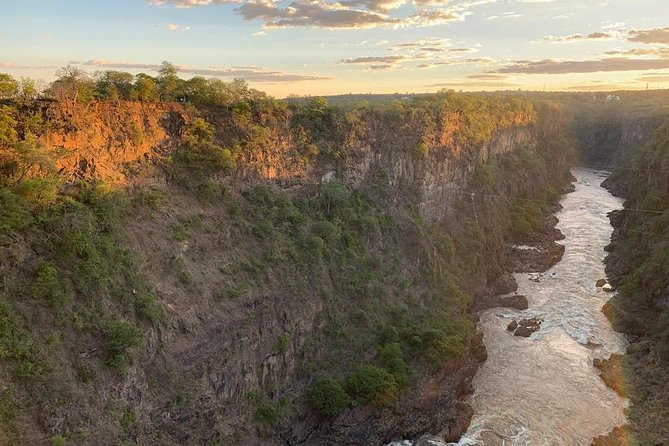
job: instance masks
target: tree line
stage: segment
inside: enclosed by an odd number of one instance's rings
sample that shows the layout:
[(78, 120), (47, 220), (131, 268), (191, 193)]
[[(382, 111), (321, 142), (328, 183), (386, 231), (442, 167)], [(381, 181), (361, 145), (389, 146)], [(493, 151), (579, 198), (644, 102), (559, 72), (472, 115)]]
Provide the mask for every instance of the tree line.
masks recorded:
[(61, 101), (70, 101), (74, 103), (88, 103), (95, 100), (102, 101), (117, 101), (121, 100), (151, 102), (188, 102), (200, 105), (224, 105), (267, 98), (266, 93), (250, 88), (244, 80), (238, 78), (228, 82), (218, 79), (199, 76), (186, 80), (179, 77), (178, 67), (164, 60), (156, 76), (140, 73), (136, 75), (126, 72), (113, 70), (97, 71), (91, 75), (77, 66), (68, 65), (56, 71), (56, 79), (41, 91), (34, 80), (29, 78), (16, 79), (8, 74), (0, 72), (0, 100), (30, 101), (37, 99), (51, 99)]

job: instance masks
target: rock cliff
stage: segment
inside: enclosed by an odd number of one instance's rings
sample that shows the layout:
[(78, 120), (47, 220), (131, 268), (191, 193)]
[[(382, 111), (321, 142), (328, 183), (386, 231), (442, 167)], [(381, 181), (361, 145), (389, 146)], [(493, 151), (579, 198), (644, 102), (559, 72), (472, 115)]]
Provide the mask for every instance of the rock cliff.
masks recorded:
[[(50, 151), (62, 153), (56, 164), (65, 190), (83, 187), (74, 200), (106, 220), (109, 216), (98, 195), (75, 181), (110, 184), (128, 198), (118, 226), (72, 217), (65, 211), (62, 223), (13, 232), (2, 248), (25, 259), (23, 270), (13, 261), (0, 261), (1, 270), (29, 284), (43, 271), (67, 278), (65, 290), (73, 296), (61, 311), (75, 314), (79, 321), (62, 327), (56, 314), (45, 314), (26, 297), (15, 305), (26, 321), (48, 320), (61, 340), (51, 349), (68, 381), (61, 400), (17, 389), (16, 400), (40, 402), (40, 415), (25, 410), (3, 434), (6, 440), (42, 444), (56, 434), (81, 444), (115, 444), (121, 441), (155, 444), (373, 444), (432, 433), (454, 441), (466, 427), (472, 411), (463, 403), (482, 353), (480, 339), (474, 336), (473, 314), (477, 299), (489, 295), (508, 271), (502, 268), (506, 242), (539, 227), (548, 208), (521, 204), (513, 198), (544, 200), (555, 196), (568, 180), (566, 171), (570, 148), (559, 107), (542, 104), (515, 112), (468, 114), (452, 107), (341, 111), (327, 110), (305, 116), (285, 105), (194, 109), (180, 104), (94, 103), (85, 106), (51, 102), (35, 104), (19, 112), (19, 130), (26, 132), (31, 122), (42, 121), (37, 139)], [(111, 330), (101, 322), (110, 316), (134, 322), (145, 332), (125, 375), (108, 371)], [(340, 379), (355, 402), (334, 419), (315, 414), (306, 395), (317, 378)], [(114, 262), (127, 253), (135, 260), (121, 263), (131, 278), (109, 288), (109, 296), (80, 287), (75, 268)], [(365, 364), (374, 364), (386, 377), (392, 398), (369, 405), (351, 384), (351, 374)], [(122, 254), (103, 244), (105, 255), (93, 258), (70, 229), (85, 221), (92, 238), (114, 231)], [(183, 163), (197, 150), (235, 164), (213, 173)], [(38, 284), (2, 288), (4, 300), (12, 292), (30, 297)], [(153, 317), (146, 300), (136, 300), (148, 289), (163, 316)], [(43, 344), (50, 334), (36, 325), (24, 328)], [(61, 261), (58, 252), (73, 245), (73, 257)], [(44, 245), (29, 242), (33, 233)]]

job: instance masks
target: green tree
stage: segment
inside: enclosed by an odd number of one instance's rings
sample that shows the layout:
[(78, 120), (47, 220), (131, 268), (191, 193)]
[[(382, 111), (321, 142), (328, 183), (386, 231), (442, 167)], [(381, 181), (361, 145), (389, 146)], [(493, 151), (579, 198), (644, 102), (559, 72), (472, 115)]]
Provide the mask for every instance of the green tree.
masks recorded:
[(36, 84), (34, 80), (26, 77), (21, 77), (19, 84), (19, 99), (24, 102), (28, 102), (32, 101), (36, 98), (38, 93)]
[(349, 406), (351, 399), (338, 381), (332, 378), (320, 379), (313, 385), (308, 394), (310, 404), (320, 413), (325, 416), (332, 417), (337, 415)]
[(178, 99), (179, 92), (182, 81), (178, 76), (178, 68), (173, 64), (167, 61), (163, 61), (160, 69), (159, 70), (158, 83), (160, 87), (160, 95), (162, 100), (167, 101), (173, 101)]
[(105, 333), (107, 339), (104, 345), (105, 364), (119, 372), (124, 372), (127, 367), (131, 362), (130, 349), (139, 346), (142, 340), (142, 336), (141, 332), (137, 327), (130, 323), (122, 321), (115, 321), (110, 323), (106, 326)]
[(0, 73), (0, 99), (10, 99), (16, 97), (19, 91), (19, 84), (13, 77), (8, 74), (4, 73)]
[(136, 77), (134, 88), (131, 92), (130, 99), (133, 100), (137, 100), (145, 102), (150, 102), (157, 101), (159, 98), (158, 85), (156, 81), (153, 77), (143, 73), (139, 73)]
[(96, 73), (96, 80), (95, 85), (96, 95), (99, 99), (114, 100), (122, 99), (126, 100), (130, 99), (133, 86), (134, 75), (126, 72), (114, 71), (109, 70), (109, 71), (100, 72)]
[[(36, 137), (28, 134), (26, 139), (12, 144), (8, 149), (3, 151), (0, 155), (0, 172), (17, 183), (22, 181), (32, 172), (38, 176), (43, 176), (51, 174), (55, 172), (55, 164), (61, 152), (48, 149), (39, 143)], [(3, 125), (0, 120), (0, 127)]]
[(15, 143), (17, 139), (17, 133), (16, 128), (18, 124), (15, 118), (15, 109), (8, 106), (0, 106), (0, 148), (4, 147), (8, 147)]
[(358, 403), (365, 404), (373, 403), (377, 405), (384, 405), (390, 403), (396, 398), (398, 391), (398, 387), (394, 377), (390, 373), (383, 369), (370, 365), (365, 365), (355, 370), (349, 377), (347, 381), (347, 387)]

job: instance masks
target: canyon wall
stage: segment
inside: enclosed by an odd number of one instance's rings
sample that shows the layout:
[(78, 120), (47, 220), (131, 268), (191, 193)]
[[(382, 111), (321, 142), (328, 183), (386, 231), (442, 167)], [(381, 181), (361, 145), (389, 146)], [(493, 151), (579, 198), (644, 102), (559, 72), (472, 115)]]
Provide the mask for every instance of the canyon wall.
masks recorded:
[[(472, 115), (448, 106), (426, 108), (406, 106), (400, 110), (296, 111), (284, 105), (195, 109), (179, 104), (97, 103), (86, 105), (39, 103), (18, 113), (19, 134), (29, 132), (28, 123), (39, 120), (46, 125), (36, 132), (40, 144), (56, 154), (62, 194), (74, 187), (74, 200), (94, 212), (93, 222), (108, 218), (106, 197), (127, 196), (118, 224), (94, 222), (90, 237), (112, 236), (122, 253), (103, 243), (103, 253), (94, 259), (71, 230), (87, 219), (75, 218), (60, 204), (47, 212), (64, 220), (42, 228), (39, 218), (29, 232), (17, 226), (2, 243), (8, 255), (0, 264), (4, 276), (13, 277), (2, 289), (2, 296), (21, 318), (16, 320), (51, 366), (35, 378), (34, 391), (15, 390), (6, 402), (18, 414), (2, 433), (7, 442), (43, 444), (60, 435), (77, 444), (113, 444), (124, 441), (152, 444), (380, 444), (398, 437), (413, 438), (430, 431), (453, 441), (465, 429), (472, 412), (461, 400), (466, 396), (478, 362), (485, 356), (474, 333), (472, 312), (477, 300), (498, 292), (506, 241), (522, 236), (514, 226), (520, 211), (530, 231), (548, 210), (520, 205), (508, 197), (543, 200), (555, 196), (568, 181), (566, 171), (570, 148), (559, 107), (539, 103), (519, 111)], [(316, 414), (308, 393), (318, 378), (336, 378), (351, 392), (352, 375), (371, 366), (390, 383), (388, 401), (364, 402), (359, 394), (336, 418)], [(137, 326), (144, 334), (123, 374), (110, 372), (109, 344), (116, 331), (112, 318)], [(47, 312), (34, 300), (44, 271), (59, 275), (71, 297), (59, 311)], [(116, 262), (127, 253), (134, 260), (120, 264), (128, 277), (100, 282), (109, 295), (79, 286), (80, 270), (91, 275), (90, 265)], [(214, 173), (193, 162), (193, 152), (235, 163)], [(60, 400), (49, 396), (49, 383), (63, 381)], [(33, 401), (41, 407), (38, 415), (18, 402)], [(385, 359), (387, 350), (398, 352), (392, 367)], [(73, 249), (74, 257), (60, 260), (62, 250)], [(57, 332), (59, 342), (46, 344)], [(76, 314), (76, 322), (61, 322)], [(7, 189), (20, 197), (21, 189)]]

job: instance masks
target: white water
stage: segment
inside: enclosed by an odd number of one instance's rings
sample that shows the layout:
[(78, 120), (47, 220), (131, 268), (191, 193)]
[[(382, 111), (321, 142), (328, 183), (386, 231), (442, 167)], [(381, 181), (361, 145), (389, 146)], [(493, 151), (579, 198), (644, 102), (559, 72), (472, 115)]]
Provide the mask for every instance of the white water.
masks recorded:
[[(604, 384), (593, 365), (593, 359), (605, 357), (614, 352), (624, 352), (626, 343), (622, 335), (616, 334), (600, 310), (610, 295), (595, 287), (596, 280), (605, 277), (603, 261), (612, 230), (607, 217), (608, 212), (622, 207), (621, 202), (599, 186), (605, 175), (589, 170), (574, 170), (577, 180), (576, 191), (562, 198), (563, 209), (557, 214), (559, 221), (557, 227), (565, 234), (565, 255), (559, 263), (542, 275), (516, 274), (520, 294), (527, 295), (530, 309), (523, 311), (497, 308), (486, 311), (480, 316), (479, 329), (483, 331), (489, 359), (481, 366), (473, 382), (475, 391), (470, 400), (475, 413), (469, 429), (458, 445), (589, 445), (593, 437), (606, 433), (624, 422), (623, 410), (625, 402)], [(529, 338), (516, 337), (505, 330), (510, 321), (534, 316), (543, 318), (541, 328)], [(434, 438), (430, 444), (445, 445)]]

